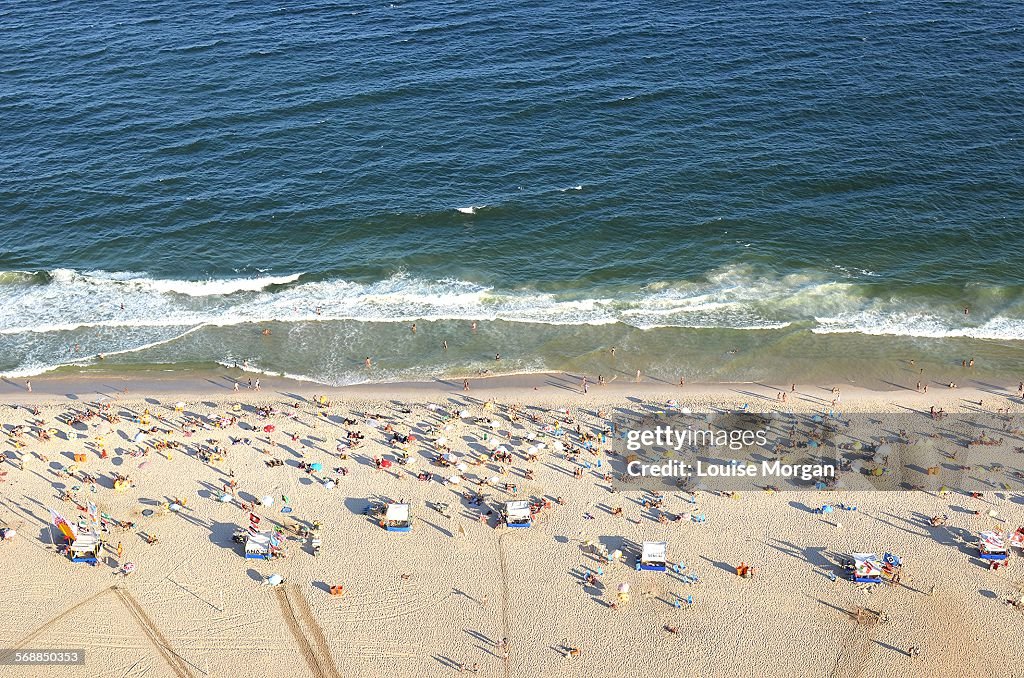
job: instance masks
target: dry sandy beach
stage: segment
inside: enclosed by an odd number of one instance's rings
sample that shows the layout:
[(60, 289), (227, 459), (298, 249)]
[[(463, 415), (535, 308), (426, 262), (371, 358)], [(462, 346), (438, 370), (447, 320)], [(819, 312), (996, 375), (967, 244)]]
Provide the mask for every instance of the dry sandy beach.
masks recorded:
[[(813, 413), (829, 410), (833, 384), (798, 386), (783, 405), (776, 394), (790, 385), (722, 385), (614, 384), (582, 393), (577, 376), (550, 374), (475, 380), (467, 393), (460, 383), (373, 385), (333, 390), (263, 376), (260, 390), (232, 390), (231, 376), (205, 379), (37, 378), (29, 394), (20, 382), (0, 384), (5, 461), (0, 468), (0, 522), (18, 533), (0, 545), (4, 565), (0, 648), (85, 648), (85, 667), (0, 667), (0, 676), (88, 676), (95, 678), (238, 676), (443, 676), (476, 669), (479, 676), (788, 676), (1020, 676), (1024, 615), (1006, 602), (1020, 597), (1024, 575), (1018, 550), (1004, 568), (991, 572), (978, 558), (973, 539), (981, 529), (1011, 532), (1024, 523), (1024, 492), (995, 485), (977, 497), (959, 491), (819, 492), (666, 493), (657, 508), (643, 490), (612, 492), (603, 474), (616, 467), (603, 445), (573, 461), (549, 445), (529, 462), (530, 433), (552, 442), (544, 426), (600, 435), (611, 416), (663, 409), (669, 398), (693, 410), (742, 408)], [(912, 428), (934, 404), (950, 413), (982, 410), (1024, 422), (1024, 405), (1012, 387), (965, 383), (961, 388), (875, 392), (841, 386), (843, 412), (901, 412)], [(61, 556), (49, 509), (77, 524), (91, 501), (108, 520), (103, 561), (94, 567)], [(899, 584), (865, 588), (836, 573), (840, 556), (858, 551), (898, 553), (905, 561)], [(643, 541), (665, 541), (678, 572), (639, 572), (628, 562), (603, 565), (586, 542), (633, 554)], [(263, 528), (285, 527), (284, 558), (247, 560), (232, 534), (249, 526), (251, 502)], [(504, 483), (517, 485), (516, 499), (549, 500), (529, 530), (498, 527), (498, 509), (513, 496)], [(387, 532), (365, 511), (372, 503), (403, 499), (412, 505), (414, 524), (410, 533)], [(442, 481), (455, 471), (431, 464), (439, 436), (468, 467), (457, 487)], [(417, 437), (407, 448), (415, 463), (379, 469), (373, 459), (396, 460), (393, 433)], [(317, 556), (290, 528), (316, 521), (324, 545)], [(497, 439), (513, 454), (511, 463), (480, 459)], [(860, 606), (884, 613), (884, 623), (853, 618)], [(822, 516), (811, 509), (826, 503), (857, 506)], [(623, 582), (632, 590), (628, 604), (610, 607)], [(733, 568), (743, 561), (757, 568), (753, 579), (739, 578)], [(346, 429), (365, 435), (363, 443), (349, 450)], [(478, 490), (486, 494), (483, 510), (463, 497)], [(1005, 459), (1008, 471), (1020, 470), (1024, 458)], [(127, 476), (131, 487), (114, 490), (116, 476)], [(272, 573), (285, 578), (277, 588), (263, 582)], [(928, 518), (944, 514), (946, 525), (933, 526)], [(128, 576), (118, 573), (126, 561), (136, 566)], [(673, 519), (699, 513), (706, 522)], [(494, 477), (496, 486), (480, 487), (477, 480)], [(233, 498), (219, 500), (234, 480)]]

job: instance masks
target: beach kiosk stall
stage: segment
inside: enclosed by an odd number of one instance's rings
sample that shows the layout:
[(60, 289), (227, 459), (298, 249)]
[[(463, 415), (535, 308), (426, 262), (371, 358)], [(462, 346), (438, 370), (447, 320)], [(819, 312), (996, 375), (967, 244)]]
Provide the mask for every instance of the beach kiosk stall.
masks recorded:
[(261, 532), (251, 533), (245, 543), (245, 559), (260, 559), (269, 560), (271, 557), (271, 538), (269, 533)]
[(664, 572), (667, 568), (666, 556), (667, 554), (667, 542), (655, 542), (645, 541), (642, 545), (642, 550), (639, 561), (637, 565), (637, 570), (659, 571)]
[(71, 558), (72, 562), (81, 562), (88, 563), (95, 566), (98, 562), (102, 548), (103, 543), (98, 534), (94, 532), (82, 532), (74, 539), (69, 548)]
[(412, 524), (410, 504), (404, 503), (393, 503), (388, 505), (385, 514), (382, 524), (388, 532), (407, 532), (411, 531)]
[(991, 562), (1000, 563), (1006, 561), (1009, 557), (1008, 548), (1002, 536), (995, 532), (990, 531), (980, 532), (978, 541), (979, 557), (982, 559)]
[(882, 573), (883, 564), (879, 559), (877, 555), (872, 553), (852, 553), (853, 563), (853, 581), (856, 583), (882, 583)]
[(532, 517), (529, 502), (525, 500), (519, 500), (506, 502), (505, 507), (505, 521), (508, 528), (529, 528), (532, 524)]

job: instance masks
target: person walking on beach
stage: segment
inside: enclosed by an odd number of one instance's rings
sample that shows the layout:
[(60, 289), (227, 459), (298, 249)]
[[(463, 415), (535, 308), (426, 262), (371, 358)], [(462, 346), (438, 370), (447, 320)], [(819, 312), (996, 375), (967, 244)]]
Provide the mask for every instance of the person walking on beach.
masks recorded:
[(582, 377), (581, 389), (584, 395), (588, 393), (588, 380), (586, 376)]
[(470, 390), (470, 386), (469, 381), (468, 379), (464, 379), (463, 382), (463, 389), (464, 391), (468, 391)]
[(32, 391), (32, 385), (30, 380), (26, 381), (26, 387), (27, 391), (31, 393)]
[(260, 389), (260, 380), (258, 377), (255, 381), (254, 386), (254, 390), (259, 391)]

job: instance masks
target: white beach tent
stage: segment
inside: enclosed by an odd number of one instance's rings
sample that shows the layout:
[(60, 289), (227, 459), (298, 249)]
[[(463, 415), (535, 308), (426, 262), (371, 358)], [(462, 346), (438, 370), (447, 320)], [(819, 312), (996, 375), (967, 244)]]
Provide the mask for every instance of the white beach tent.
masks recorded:
[(384, 524), (386, 531), (391, 531), (406, 532), (411, 530), (412, 523), (411, 518), (411, 509), (410, 504), (404, 503), (393, 503), (388, 506), (385, 515)]
[(270, 559), (270, 534), (261, 532), (255, 533), (249, 535), (245, 545), (245, 559)]
[(511, 528), (529, 528), (532, 524), (532, 517), (529, 502), (525, 500), (507, 501), (505, 507), (505, 513), (506, 525)]
[(667, 542), (661, 542), (645, 541), (642, 545), (642, 550), (638, 569), (644, 570), (661, 571), (666, 571), (667, 567), (666, 559), (667, 555)]

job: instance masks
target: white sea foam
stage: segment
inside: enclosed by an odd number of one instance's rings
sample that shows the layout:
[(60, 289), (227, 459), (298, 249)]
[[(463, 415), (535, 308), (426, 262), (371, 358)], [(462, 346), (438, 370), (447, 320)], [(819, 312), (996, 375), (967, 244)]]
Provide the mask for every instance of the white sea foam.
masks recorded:
[(135, 328), (226, 326), (274, 321), (303, 322), (336, 320), (403, 322), (418, 320), (492, 320), (559, 325), (596, 325), (622, 323), (639, 328), (672, 327), (778, 329), (802, 322), (818, 333), (851, 332), (908, 336), (1024, 339), (1024, 318), (1016, 319), (1012, 308), (990, 319), (936, 314), (927, 304), (892, 298), (872, 298), (847, 276), (836, 279), (820, 272), (806, 271), (771, 277), (744, 266), (725, 266), (696, 281), (657, 281), (643, 287), (605, 289), (598, 296), (585, 289), (555, 293), (526, 288), (502, 289), (458, 279), (427, 280), (400, 273), (378, 282), (364, 283), (338, 279), (303, 280), (300, 274), (192, 281), (155, 279), (138, 273), (120, 272), (56, 270), (44, 276), (24, 273), (0, 274), (0, 335), (66, 333), (91, 329), (110, 333)]

